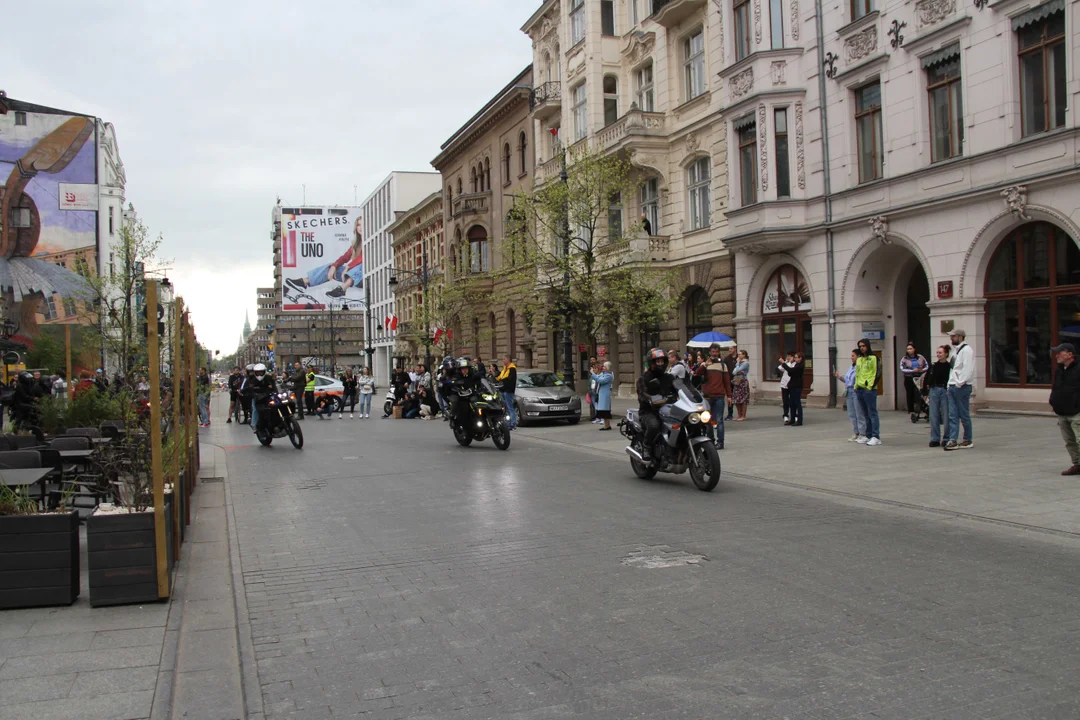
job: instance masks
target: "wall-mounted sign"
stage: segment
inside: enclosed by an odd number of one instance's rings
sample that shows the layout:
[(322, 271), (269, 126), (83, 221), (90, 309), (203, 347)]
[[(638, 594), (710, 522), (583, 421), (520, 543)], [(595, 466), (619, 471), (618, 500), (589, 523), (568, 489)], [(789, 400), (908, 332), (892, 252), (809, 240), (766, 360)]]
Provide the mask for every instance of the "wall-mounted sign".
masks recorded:
[(942, 320), (940, 324), (942, 334), (947, 334), (951, 332), (955, 326), (955, 322), (952, 320)]
[(937, 284), (937, 297), (944, 299), (953, 297), (953, 281), (949, 280), (944, 281), (939, 281)]
[(861, 323), (861, 333), (860, 338), (870, 340), (883, 340), (885, 337), (885, 325), (883, 321), (872, 321)]
[(59, 197), (59, 210), (67, 210), (98, 211), (98, 186), (94, 184), (58, 183)]
[(582, 353), (586, 352), (587, 348), (585, 344), (579, 344), (578, 347), (578, 351)]
[(607, 356), (608, 352), (606, 345), (599, 345), (597, 349), (597, 354), (602, 357)]

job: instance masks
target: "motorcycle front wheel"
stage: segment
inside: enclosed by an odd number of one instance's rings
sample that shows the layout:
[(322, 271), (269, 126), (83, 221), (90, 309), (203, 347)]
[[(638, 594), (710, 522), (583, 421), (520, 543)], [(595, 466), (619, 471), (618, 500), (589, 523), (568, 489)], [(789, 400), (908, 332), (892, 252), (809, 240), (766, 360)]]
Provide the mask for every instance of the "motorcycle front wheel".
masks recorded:
[(286, 431), (294, 448), (298, 449), (302, 449), (304, 441), (302, 430), (299, 423), (295, 418), (290, 416), (287, 421), (286, 426)]
[(455, 438), (460, 445), (467, 448), (471, 443), (473, 438), (469, 429), (458, 422), (454, 421), (453, 424), (453, 430)]
[(511, 437), (507, 423), (505, 419), (499, 418), (492, 426), (491, 431), (491, 435), (494, 443), (497, 448), (505, 451), (510, 447)]
[(707, 492), (712, 491), (718, 484), (721, 472), (721, 465), (718, 451), (713, 443), (702, 443), (692, 446), (691, 451), (695, 453), (696, 464), (691, 461), (689, 469), (691, 478), (698, 489)]

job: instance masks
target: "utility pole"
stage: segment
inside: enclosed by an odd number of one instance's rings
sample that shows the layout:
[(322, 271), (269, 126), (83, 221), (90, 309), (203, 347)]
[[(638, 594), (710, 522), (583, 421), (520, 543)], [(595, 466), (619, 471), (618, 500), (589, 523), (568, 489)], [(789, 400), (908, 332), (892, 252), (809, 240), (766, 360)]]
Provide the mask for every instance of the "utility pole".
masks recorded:
[(364, 333), (365, 351), (367, 358), (367, 367), (371, 368), (371, 372), (374, 372), (373, 365), (373, 360), (374, 348), (371, 343), (372, 335), (372, 325), (370, 285), (369, 278), (364, 278), (365, 292), (365, 329)]
[(573, 319), (570, 301), (570, 234), (569, 219), (570, 201), (568, 193), (568, 178), (566, 154), (566, 147), (561, 145), (561, 160), (560, 179), (566, 191), (564, 203), (564, 210), (560, 225), (564, 267), (563, 282), (563, 370), (564, 380), (571, 390), (575, 389), (575, 374), (573, 360), (572, 333), (572, 325)]

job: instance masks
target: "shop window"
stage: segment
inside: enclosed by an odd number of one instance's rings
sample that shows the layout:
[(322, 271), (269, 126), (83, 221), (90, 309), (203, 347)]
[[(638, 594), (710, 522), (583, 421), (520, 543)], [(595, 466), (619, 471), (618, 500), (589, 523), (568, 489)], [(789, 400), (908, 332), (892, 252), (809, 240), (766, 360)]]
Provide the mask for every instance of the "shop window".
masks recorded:
[(688, 341), (692, 339), (699, 334), (713, 331), (711, 299), (706, 291), (700, 287), (696, 287), (689, 295), (686, 302), (686, 337)]
[(1034, 222), (1019, 227), (1001, 242), (989, 264), (985, 281), (988, 382), (994, 385), (1017, 386), (1046, 386), (1051, 384), (1055, 365), (1049, 349), (1062, 342), (1077, 343), (1080, 339), (1080, 248), (1068, 234), (1050, 223)]
[[(771, 381), (776, 380), (775, 371), (778, 358), (789, 352), (803, 351), (807, 369), (812, 369), (813, 347), (812, 324), (809, 313), (812, 309), (812, 301), (809, 286), (799, 271), (791, 265), (784, 265), (774, 272), (767, 283), (762, 302), (762, 355), (761, 360), (763, 379)], [(811, 384), (809, 376), (806, 382), (807, 387)]]

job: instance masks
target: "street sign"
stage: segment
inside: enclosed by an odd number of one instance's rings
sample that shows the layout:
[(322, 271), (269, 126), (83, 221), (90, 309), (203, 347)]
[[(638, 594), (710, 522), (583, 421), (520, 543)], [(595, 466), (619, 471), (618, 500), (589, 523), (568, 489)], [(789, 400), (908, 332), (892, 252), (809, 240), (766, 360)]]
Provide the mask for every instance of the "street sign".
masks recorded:
[(939, 298), (943, 299), (952, 298), (953, 296), (953, 283), (950, 279), (945, 281), (939, 281), (937, 284), (937, 293)]
[(885, 325), (883, 321), (871, 321), (861, 323), (861, 331), (862, 329), (861, 339), (874, 340), (883, 340), (885, 337)]

